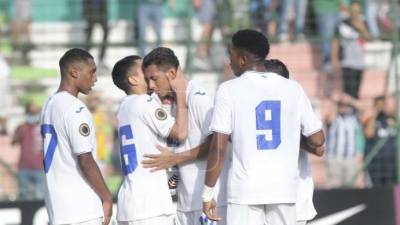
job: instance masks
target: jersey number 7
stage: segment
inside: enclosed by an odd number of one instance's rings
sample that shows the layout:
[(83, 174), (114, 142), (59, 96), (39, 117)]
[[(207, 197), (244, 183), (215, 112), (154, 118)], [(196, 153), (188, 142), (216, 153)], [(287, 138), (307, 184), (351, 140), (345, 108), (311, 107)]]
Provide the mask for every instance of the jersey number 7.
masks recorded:
[(130, 125), (126, 125), (119, 128), (120, 151), (121, 157), (121, 165), (124, 176), (125, 176), (133, 172), (134, 172), (137, 167), (137, 163), (136, 148), (134, 143), (133, 142), (133, 133)]
[(48, 173), (49, 170), (53, 159), (54, 153), (56, 149), (58, 141), (57, 133), (56, 132), (53, 125), (49, 124), (42, 124), (41, 127), (41, 134), (42, 138), (44, 141), (44, 143), (48, 143), (47, 142), (48, 135), (47, 137), (46, 134), (50, 134), (50, 140), (47, 148), (44, 152), (44, 157), (43, 161), (45, 173)]
[(257, 145), (257, 150), (273, 150), (277, 148), (281, 143), (281, 125), (280, 121), (281, 117), (281, 101), (261, 101), (256, 108), (256, 130), (261, 131), (267, 131), (269, 135), (263, 134), (256, 135)]

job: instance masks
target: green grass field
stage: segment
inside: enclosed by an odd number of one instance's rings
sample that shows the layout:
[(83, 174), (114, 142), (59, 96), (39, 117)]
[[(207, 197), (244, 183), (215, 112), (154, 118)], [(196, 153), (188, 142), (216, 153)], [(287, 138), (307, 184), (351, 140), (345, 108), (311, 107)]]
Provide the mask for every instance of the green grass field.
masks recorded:
[(50, 78), (54, 77), (54, 78), (58, 77), (58, 71), (54, 69), (50, 69), (36, 68), (28, 66), (12, 66), (11, 69), (11, 79), (20, 80), (38, 80), (44, 78)]

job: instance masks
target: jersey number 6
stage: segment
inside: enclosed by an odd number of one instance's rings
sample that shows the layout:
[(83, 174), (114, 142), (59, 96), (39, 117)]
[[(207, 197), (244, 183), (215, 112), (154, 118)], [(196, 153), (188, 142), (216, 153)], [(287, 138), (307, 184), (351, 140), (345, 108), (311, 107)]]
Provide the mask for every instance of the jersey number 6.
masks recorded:
[(261, 101), (256, 108), (256, 130), (268, 131), (268, 135), (262, 134), (256, 135), (257, 143), (257, 150), (272, 150), (277, 148), (281, 143), (281, 128), (280, 124), (281, 114), (281, 101)]
[(119, 128), (120, 151), (121, 157), (121, 165), (124, 176), (125, 176), (131, 173), (135, 170), (137, 166), (137, 162), (136, 149), (135, 145), (133, 142), (133, 133), (130, 125), (126, 125)]
[(48, 173), (49, 170), (53, 159), (54, 153), (56, 149), (58, 141), (58, 138), (53, 125), (49, 124), (42, 124), (41, 127), (41, 135), (44, 141), (44, 143), (47, 143), (46, 134), (50, 134), (50, 140), (47, 148), (46, 151), (44, 151), (45, 156), (43, 161), (45, 173)]

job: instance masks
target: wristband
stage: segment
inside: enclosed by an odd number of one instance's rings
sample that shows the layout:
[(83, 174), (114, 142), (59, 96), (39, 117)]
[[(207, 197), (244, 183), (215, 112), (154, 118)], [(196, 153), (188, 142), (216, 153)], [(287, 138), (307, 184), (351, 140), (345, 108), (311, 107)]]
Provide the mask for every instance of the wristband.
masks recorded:
[(212, 200), (214, 196), (214, 191), (215, 191), (214, 187), (210, 187), (206, 185), (204, 185), (203, 192), (202, 196), (203, 202), (208, 202)]

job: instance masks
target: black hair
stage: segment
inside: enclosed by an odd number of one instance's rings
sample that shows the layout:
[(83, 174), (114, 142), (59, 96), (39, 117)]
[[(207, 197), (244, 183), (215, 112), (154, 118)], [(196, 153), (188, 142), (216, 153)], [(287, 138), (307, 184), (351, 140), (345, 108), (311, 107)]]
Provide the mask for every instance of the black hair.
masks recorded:
[(269, 54), (270, 48), (269, 42), (266, 36), (260, 32), (254, 30), (246, 29), (244, 30), (240, 30), (235, 33), (232, 37), (232, 46), (240, 50), (245, 51), (253, 55), (259, 59), (260, 60), (264, 60), (267, 56)]
[(270, 60), (265, 60), (264, 65), (266, 69), (267, 72), (272, 72), (280, 75), (288, 79), (289, 77), (289, 72), (285, 64), (281, 61), (277, 59), (268, 59)]
[(168, 69), (172, 67), (177, 70), (179, 66), (179, 61), (177, 57), (174, 52), (169, 48), (163, 47), (159, 47), (154, 49), (144, 57), (142, 67), (146, 68), (151, 65), (156, 65), (159, 69), (164, 70)]
[(136, 55), (130, 55), (132, 56), (127, 56), (119, 60), (114, 66), (112, 72), (112, 76), (113, 82), (118, 88), (122, 90), (127, 94), (129, 94), (129, 90), (130, 86), (128, 80), (128, 73), (131, 68), (136, 65), (136, 61), (140, 59), (141, 59), (141, 57)]
[(59, 63), (59, 65), (62, 76), (63, 75), (66, 69), (72, 64), (78, 62), (85, 62), (89, 59), (94, 59), (92, 55), (87, 51), (83, 49), (75, 48), (73, 48), (64, 53), (64, 55), (60, 58)]

